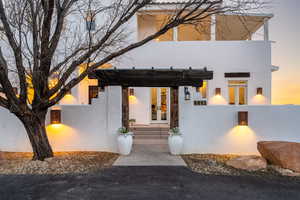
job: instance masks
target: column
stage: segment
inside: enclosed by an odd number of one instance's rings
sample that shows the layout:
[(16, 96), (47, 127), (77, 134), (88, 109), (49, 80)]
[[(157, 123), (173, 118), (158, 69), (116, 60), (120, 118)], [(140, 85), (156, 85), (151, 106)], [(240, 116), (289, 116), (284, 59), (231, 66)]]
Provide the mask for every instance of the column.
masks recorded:
[(122, 126), (128, 129), (129, 129), (129, 100), (128, 91), (128, 87), (122, 87)]
[(170, 128), (178, 127), (179, 125), (179, 114), (178, 109), (179, 111), (178, 107), (179, 109), (178, 100), (178, 87), (172, 87), (171, 90), (171, 96), (170, 103), (171, 101), (170, 112), (171, 112), (170, 115), (171, 119), (170, 120)]

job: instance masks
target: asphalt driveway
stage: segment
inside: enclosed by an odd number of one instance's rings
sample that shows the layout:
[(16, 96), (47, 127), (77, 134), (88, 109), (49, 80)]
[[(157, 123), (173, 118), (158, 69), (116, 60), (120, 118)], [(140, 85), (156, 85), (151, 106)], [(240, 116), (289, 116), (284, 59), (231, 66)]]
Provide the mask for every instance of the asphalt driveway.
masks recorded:
[(276, 200), (280, 199), (285, 200), (291, 199), (292, 200), (300, 199), (300, 180), (292, 180), (288, 178), (278, 177), (273, 178), (257, 177), (210, 176), (193, 173), (187, 167), (114, 167), (95, 174), (85, 175), (61, 175), (57, 176), (49, 175), (20, 175), (16, 176), (12, 175), (6, 176), (0, 174), (0, 200), (24, 200), (31, 199), (36, 200), (41, 199), (45, 200), (68, 199), (85, 200), (94, 199), (105, 200), (103, 199), (116, 200), (114, 199), (131, 200), (166, 200), (173, 199), (180, 200), (189, 199), (193, 200), (197, 199), (210, 200), (266, 200), (264, 199)]

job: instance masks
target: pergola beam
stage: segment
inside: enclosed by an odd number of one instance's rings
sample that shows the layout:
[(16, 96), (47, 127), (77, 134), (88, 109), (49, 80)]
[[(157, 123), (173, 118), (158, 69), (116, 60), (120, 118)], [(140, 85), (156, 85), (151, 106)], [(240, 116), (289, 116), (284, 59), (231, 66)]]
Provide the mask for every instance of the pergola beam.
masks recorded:
[(89, 78), (98, 79), (99, 86), (112, 86), (135, 87), (169, 87), (188, 86), (201, 87), (203, 80), (209, 80), (213, 78), (213, 72), (205, 69), (174, 69), (169, 69), (108, 69), (96, 70), (93, 75), (89, 76)]

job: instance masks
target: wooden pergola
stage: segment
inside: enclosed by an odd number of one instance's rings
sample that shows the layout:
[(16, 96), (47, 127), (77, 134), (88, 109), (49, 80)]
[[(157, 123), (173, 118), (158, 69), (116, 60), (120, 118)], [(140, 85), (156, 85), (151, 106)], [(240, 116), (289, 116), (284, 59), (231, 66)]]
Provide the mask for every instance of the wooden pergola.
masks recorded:
[(213, 78), (213, 71), (208, 71), (206, 68), (202, 69), (172, 69), (174, 68), (166, 69), (134, 69), (136, 68), (128, 69), (113, 69), (103, 69), (95, 70), (93, 74), (88, 77), (94, 79), (98, 79), (99, 87), (112, 86), (122, 86), (122, 125), (127, 128), (129, 128), (129, 94), (128, 87), (171, 87), (170, 95), (171, 93), (170, 106), (170, 128), (178, 127), (179, 123), (178, 118), (178, 109), (179, 111), (178, 102), (178, 86), (186, 86), (201, 87), (203, 83), (203, 80), (209, 80)]

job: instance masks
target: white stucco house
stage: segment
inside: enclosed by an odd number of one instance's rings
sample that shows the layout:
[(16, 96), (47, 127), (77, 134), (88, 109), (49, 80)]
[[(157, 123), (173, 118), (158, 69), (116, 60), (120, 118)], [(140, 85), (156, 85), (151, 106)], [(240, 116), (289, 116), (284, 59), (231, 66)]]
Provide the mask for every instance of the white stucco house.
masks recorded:
[[(272, 14), (250, 14), (243, 14), (242, 21), (240, 15), (220, 15), (212, 16), (209, 21), (198, 26), (183, 25), (173, 29), (142, 47), (132, 51), (114, 63), (110, 63), (107, 71), (119, 71), (127, 69), (136, 70), (177, 70), (194, 71), (200, 70), (213, 74), (208, 78), (201, 80), (201, 87), (194, 87), (190, 85), (182, 85), (178, 86), (177, 124), (182, 132), (184, 139), (183, 153), (235, 153), (248, 154), (257, 153), (256, 142), (260, 140), (279, 140), (300, 142), (300, 135), (297, 130), (300, 123), (300, 106), (286, 105), (271, 105), (272, 74), (280, 68), (272, 65), (271, 58), (272, 54), (271, 49), (272, 43), (269, 39), (268, 22), (274, 18)], [(59, 109), (62, 117), (59, 125), (53, 125), (50, 120), (47, 128), (49, 139), (55, 151), (66, 151), (89, 150), (117, 152), (117, 129), (122, 126), (122, 116), (124, 101), (122, 97), (122, 87), (117, 85), (102, 85), (95, 79), (87, 79), (83, 81), (53, 109)], [(144, 87), (129, 86), (129, 114), (128, 119), (134, 119), (136, 125), (164, 124), (168, 126), (171, 122), (172, 93), (170, 88), (174, 85), (160, 87), (150, 87), (148, 82)], [(0, 107), (0, 150), (9, 151), (32, 151), (22, 124), (9, 112)], [(147, 8), (137, 13), (129, 24), (132, 32), (130, 40), (137, 41), (156, 31), (166, 13), (164, 9), (171, 8), (172, 3), (161, 3)]]

